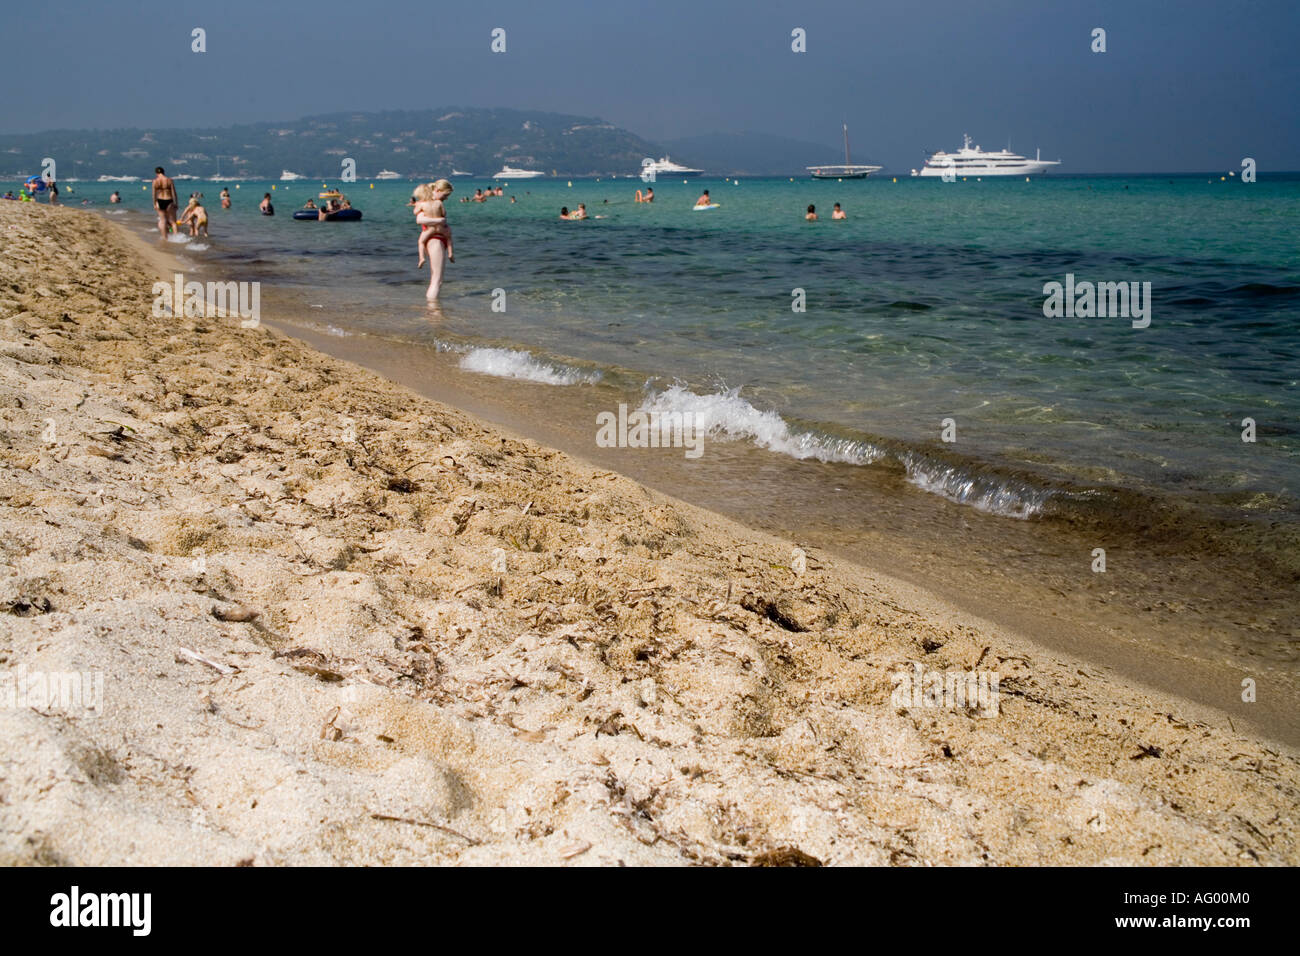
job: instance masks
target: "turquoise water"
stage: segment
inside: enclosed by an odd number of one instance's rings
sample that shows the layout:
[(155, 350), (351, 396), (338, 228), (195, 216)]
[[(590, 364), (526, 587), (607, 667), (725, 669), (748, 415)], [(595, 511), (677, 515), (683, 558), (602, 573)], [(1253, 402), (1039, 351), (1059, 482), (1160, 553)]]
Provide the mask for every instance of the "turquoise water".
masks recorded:
[[(289, 216), (320, 184), (276, 184), (276, 217), (260, 217), (254, 205), (272, 184), (240, 184), (233, 211), (218, 208), (219, 183), (177, 183), (205, 192), (213, 237), (188, 255), (225, 278), (304, 287), (323, 324), (458, 350), (467, 369), (577, 388), (615, 386), (641, 393), (645, 401), (706, 416), (715, 439), (749, 442), (795, 458), (902, 467), (916, 487), (1014, 519), (1133, 507), (1133, 495), (1194, 501), (1209, 512), (1291, 522), (1300, 517), (1300, 263), (1296, 257), (1300, 176), (1245, 183), (1215, 177), (1054, 177), (1025, 182), (702, 180), (657, 183), (655, 205), (631, 203), (637, 180), (520, 182), (482, 206), (457, 202), (486, 181), (460, 181), (448, 205), (458, 258), (447, 269), (440, 315), (426, 312), (407, 199), (412, 183), (351, 184), (346, 191), (366, 218), (360, 223), (295, 222)], [(1150, 326), (1136, 329), (1128, 317), (1046, 318), (1043, 286), (1068, 274), (1078, 281), (1151, 283)], [(103, 203), (113, 185), (74, 184), (74, 196)], [(601, 220), (559, 222), (558, 209), (580, 203)], [(124, 183), (127, 209), (147, 210), (147, 193)], [(707, 187), (721, 208), (694, 213), (692, 200)], [(1257, 442), (1242, 442), (1243, 418), (1256, 421)], [(505, 289), (506, 312), (491, 311), (493, 289)], [(805, 290), (806, 312), (791, 311), (794, 289)], [(955, 424), (956, 443), (940, 441), (945, 418)], [(837, 200), (851, 218), (828, 219)], [(811, 202), (824, 219), (802, 220)]]

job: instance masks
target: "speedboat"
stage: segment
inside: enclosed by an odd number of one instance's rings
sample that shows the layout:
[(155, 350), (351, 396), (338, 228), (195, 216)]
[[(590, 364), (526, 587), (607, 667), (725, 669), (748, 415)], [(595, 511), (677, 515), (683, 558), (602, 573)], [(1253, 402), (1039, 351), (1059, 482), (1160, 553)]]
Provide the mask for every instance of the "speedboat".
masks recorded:
[[(336, 190), (326, 190), (317, 195), (322, 205), (296, 210), (293, 214), (294, 220), (309, 221), (321, 221), (320, 210), (324, 208), (332, 201), (343, 202), (346, 197), (340, 192)], [(326, 212), (323, 221), (358, 221), (362, 219), (362, 211), (348, 207)]]
[(282, 173), (279, 180), (283, 182), (301, 180), (306, 178), (305, 176), (286, 170), (282, 170)]
[(505, 164), (500, 171), (493, 175), (492, 179), (531, 179), (545, 176), (545, 172), (539, 171), (522, 169), (514, 167)]
[(401, 174), (390, 170), (382, 170), (375, 176), (376, 180), (397, 180), (402, 178)]
[(970, 177), (1026, 176), (1043, 173), (1051, 166), (1059, 165), (1060, 161), (1041, 160), (1041, 149), (1033, 160), (1006, 150), (985, 152), (977, 145), (971, 147), (971, 136), (965, 135), (962, 149), (952, 154), (939, 150), (927, 160), (921, 170), (912, 169), (912, 176), (926, 178), (947, 177), (952, 180), (955, 176)]

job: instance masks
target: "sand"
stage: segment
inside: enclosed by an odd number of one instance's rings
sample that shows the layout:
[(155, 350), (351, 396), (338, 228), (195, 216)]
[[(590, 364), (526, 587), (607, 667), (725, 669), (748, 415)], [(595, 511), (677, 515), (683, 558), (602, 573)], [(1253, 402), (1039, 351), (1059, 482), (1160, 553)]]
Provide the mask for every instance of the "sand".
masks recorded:
[[(11, 864), (839, 864), (1297, 864), (1297, 753), (1214, 722), (1186, 703), (1043, 648), (877, 572), (794, 547), (429, 401), (266, 327), (242, 328), (237, 318), (152, 317), (152, 282), (169, 262), (111, 222), (83, 211), (0, 203), (0, 673), (103, 675), (100, 712), (42, 702), (0, 707), (0, 862)], [(997, 672), (999, 713), (891, 701), (891, 676), (916, 664), (928, 670)]]

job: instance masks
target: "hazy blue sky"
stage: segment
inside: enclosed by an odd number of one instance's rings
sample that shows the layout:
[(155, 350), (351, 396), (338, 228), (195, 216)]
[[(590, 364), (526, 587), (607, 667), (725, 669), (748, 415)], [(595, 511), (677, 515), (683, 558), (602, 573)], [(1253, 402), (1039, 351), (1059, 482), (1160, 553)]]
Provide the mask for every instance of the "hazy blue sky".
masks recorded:
[[(965, 130), (988, 149), (1004, 145), (1066, 161), (1061, 171), (1227, 170), (1252, 155), (1263, 171), (1300, 168), (1300, 3), (1295, 0), (1096, 0), (930, 0), (886, 4), (856, 0), (805, 2), (669, 0), (648, 3), (535, 0), (445, 3), (315, 1), (309, 5), (246, 0), (118, 3), (101, 0), (63, 0), (23, 7), (40, 21), (22, 27), (15, 8), (7, 11), (0, 74), (7, 107), (0, 116), (0, 131), (14, 133), (58, 128), (203, 126), (285, 119), (334, 110), (500, 105), (599, 116), (655, 141), (704, 133), (752, 130), (833, 144), (847, 118), (858, 158), (869, 156), (898, 170), (918, 165), (924, 149), (958, 146)], [(507, 30), (507, 53), (490, 53), (490, 30)], [(1107, 53), (1090, 52), (1092, 28), (1107, 29)], [(807, 53), (791, 53), (792, 28), (807, 29)], [(191, 53), (190, 30), (207, 30), (207, 53)]]

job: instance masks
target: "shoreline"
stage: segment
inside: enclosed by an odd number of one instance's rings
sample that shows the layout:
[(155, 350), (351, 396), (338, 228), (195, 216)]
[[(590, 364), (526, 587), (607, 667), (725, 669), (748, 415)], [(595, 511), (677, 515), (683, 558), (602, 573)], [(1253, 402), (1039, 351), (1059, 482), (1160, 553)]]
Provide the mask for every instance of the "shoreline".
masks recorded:
[[(1296, 753), (1210, 723), (1186, 700), (1154, 692), (945, 605), (922, 590), (810, 548), (806, 573), (792, 570), (791, 545), (429, 400), (281, 334), (222, 319), (149, 318), (151, 272), (171, 270), (170, 258), (99, 217), (5, 208), (3, 240), (20, 288), (0, 294), (4, 336), (5, 519), (25, 543), (4, 554), (6, 666), (99, 667), (108, 675), (104, 716), (62, 719), (5, 709), (5, 858), (11, 862), (164, 862), (194, 846), (186, 862), (750, 862), (788, 845), (830, 863), (1296, 863), (1300, 855), (1291, 821), (1300, 773)], [(992, 720), (942, 708), (892, 708), (890, 675), (918, 663), (931, 670), (997, 668), (1002, 675), (1002, 712)], [(32, 271), (37, 250), (66, 276), (90, 274), (92, 283), (54, 282)], [(218, 621), (212, 609), (257, 607), (253, 621)], [(39, 439), (45, 418), (70, 437), (52, 445)], [(107, 834), (92, 826), (103, 815), (122, 825)], [(178, 656), (180, 645), (221, 667)]]
[[(1099, 589), (1091, 586), (1069, 595), (1053, 582), (1008, 574), (994, 580), (970, 549), (971, 570), (941, 564), (931, 541), (911, 539), (904, 533), (872, 532), (868, 546), (851, 546), (816, 507), (818, 489), (828, 479), (808, 473), (806, 462), (763, 461), (764, 451), (752, 449), (734, 451), (740, 462), (732, 471), (781, 469), (786, 493), (779, 508), (751, 504), (740, 486), (689, 480), (689, 470), (620, 449), (603, 452), (560, 425), (547, 424), (526, 412), (529, 400), (562, 409), (561, 418), (572, 418), (579, 408), (591, 413), (591, 403), (578, 399), (565, 405), (552, 386), (514, 383), (467, 372), (445, 363), (431, 378), (428, 365), (392, 348), (392, 342), (355, 333), (340, 339), (294, 318), (273, 320), (270, 324), (321, 352), (366, 368), (427, 398), (465, 410), (501, 429), (536, 440), (592, 465), (615, 470), (663, 493), (775, 536), (816, 547), (892, 581), (915, 588), (1018, 635), (1025, 642), (1111, 670), (1136, 683), (1196, 703), (1204, 719), (1253, 727), (1260, 735), (1294, 747), (1300, 744), (1300, 715), (1290, 703), (1297, 697), (1296, 676), (1275, 661), (1257, 658), (1250, 662), (1213, 658), (1197, 643), (1209, 637), (1198, 630), (1189, 644), (1180, 644), (1187, 618), (1170, 608), (1165, 615), (1153, 615), (1154, 603), (1171, 596), (1158, 588), (1142, 608), (1113, 598), (1098, 603)], [(1012, 519), (968, 513), (965, 506), (913, 498), (920, 507), (931, 507), (938, 533), (979, 535)], [(1246, 704), (1238, 700), (1244, 675), (1270, 685), (1272, 698)], [(1042, 555), (1044, 547), (1062, 548), (1060, 541), (1044, 542), (1028, 524), (1014, 523), (1029, 553)], [(863, 510), (883, 505), (879, 497), (863, 498)], [(892, 491), (868, 486), (866, 495)], [(1152, 654), (1160, 654), (1158, 667), (1152, 667)]]

